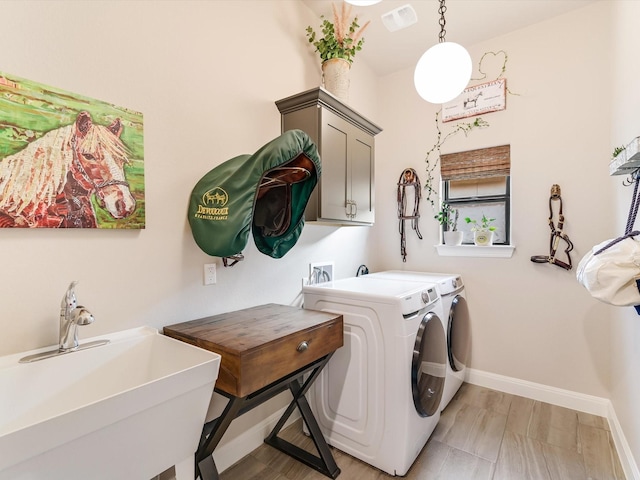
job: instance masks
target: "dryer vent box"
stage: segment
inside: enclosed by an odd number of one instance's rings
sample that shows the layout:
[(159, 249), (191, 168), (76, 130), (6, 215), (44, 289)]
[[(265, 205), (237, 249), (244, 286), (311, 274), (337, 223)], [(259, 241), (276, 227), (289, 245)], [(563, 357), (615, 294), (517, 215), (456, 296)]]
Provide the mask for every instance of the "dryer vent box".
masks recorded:
[(417, 14), (411, 5), (409, 4), (397, 8), (382, 15), (381, 18), (383, 23), (388, 30), (392, 32), (405, 28), (417, 22)]

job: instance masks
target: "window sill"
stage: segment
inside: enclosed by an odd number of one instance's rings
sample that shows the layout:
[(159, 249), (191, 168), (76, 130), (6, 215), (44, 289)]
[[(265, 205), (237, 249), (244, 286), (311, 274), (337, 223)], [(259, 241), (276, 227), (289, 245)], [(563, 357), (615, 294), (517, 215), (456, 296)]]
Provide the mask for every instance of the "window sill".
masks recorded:
[(509, 258), (511, 258), (515, 249), (515, 245), (500, 245), (484, 246), (468, 245), (450, 246), (441, 244), (435, 246), (439, 256), (473, 257)]

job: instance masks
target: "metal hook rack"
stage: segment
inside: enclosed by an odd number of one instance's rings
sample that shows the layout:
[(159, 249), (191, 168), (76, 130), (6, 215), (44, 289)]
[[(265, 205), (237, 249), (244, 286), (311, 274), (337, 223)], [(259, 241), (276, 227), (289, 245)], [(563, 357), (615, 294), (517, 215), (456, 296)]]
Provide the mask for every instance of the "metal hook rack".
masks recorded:
[(640, 135), (626, 145), (615, 149), (612, 159), (609, 164), (609, 171), (610, 175), (626, 175), (634, 180), (625, 180), (627, 186), (638, 178), (638, 171), (640, 168)]
[(623, 186), (630, 186), (637, 182), (640, 177), (640, 167), (638, 167), (630, 173), (627, 176), (623, 181)]

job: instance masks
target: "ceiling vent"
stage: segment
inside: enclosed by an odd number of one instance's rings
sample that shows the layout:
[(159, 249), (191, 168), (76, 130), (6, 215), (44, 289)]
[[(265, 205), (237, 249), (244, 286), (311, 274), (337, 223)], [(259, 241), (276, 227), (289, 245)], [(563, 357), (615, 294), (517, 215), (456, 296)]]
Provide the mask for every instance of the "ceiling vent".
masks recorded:
[(388, 30), (392, 32), (405, 28), (417, 22), (417, 14), (411, 5), (409, 4), (397, 8), (382, 15), (381, 18), (383, 23)]

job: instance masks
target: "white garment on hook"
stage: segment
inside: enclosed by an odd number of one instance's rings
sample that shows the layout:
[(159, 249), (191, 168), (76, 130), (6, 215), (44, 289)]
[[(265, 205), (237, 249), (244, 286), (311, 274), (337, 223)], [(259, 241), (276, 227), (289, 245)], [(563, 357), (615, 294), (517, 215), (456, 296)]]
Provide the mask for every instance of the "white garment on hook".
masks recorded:
[(595, 246), (583, 257), (578, 266), (576, 275), (578, 280), (589, 292), (595, 298), (605, 303), (620, 306), (631, 306), (640, 305), (640, 292), (635, 280), (640, 279), (640, 241), (633, 238), (625, 238), (597, 255), (593, 254), (614, 240), (607, 240)]

